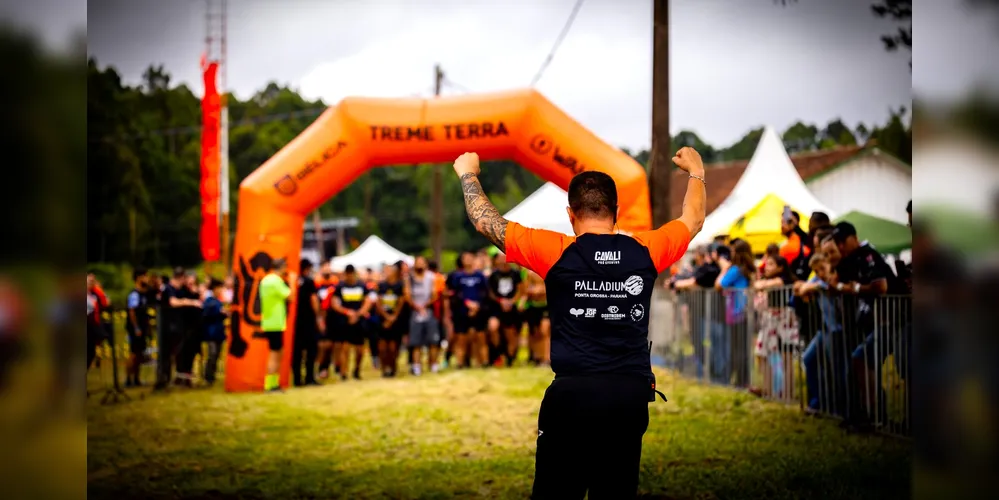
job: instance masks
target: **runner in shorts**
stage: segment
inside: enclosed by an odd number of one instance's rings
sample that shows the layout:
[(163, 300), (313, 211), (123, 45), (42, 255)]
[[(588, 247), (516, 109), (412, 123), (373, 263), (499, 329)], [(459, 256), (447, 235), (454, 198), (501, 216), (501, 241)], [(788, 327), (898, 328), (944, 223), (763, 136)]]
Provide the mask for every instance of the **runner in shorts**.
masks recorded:
[(417, 376), (422, 373), (422, 348), (427, 348), (429, 352), (428, 362), (433, 373), (438, 372), (437, 358), (440, 340), (439, 323), (433, 308), (438, 299), (438, 295), (436, 273), (429, 270), (426, 258), (421, 256), (416, 258), (413, 271), (409, 278), (409, 302), (412, 308), (409, 330), (409, 341), (408, 348), (411, 354), (411, 374)]
[(326, 328), (320, 331), (317, 356), (318, 366), (318, 379), (322, 380), (328, 378), (330, 365), (336, 357), (333, 347), (333, 331), (339, 328), (340, 318), (337, 312), (332, 309), (332, 297), (338, 280), (330, 271), (328, 263), (324, 263), (320, 268), (319, 279), (316, 280), (317, 294), (320, 300), (321, 313), (325, 319), (324, 324)]
[(525, 299), (522, 303), (524, 308), (524, 318), (529, 330), (529, 339), (531, 351), (531, 363), (537, 365), (548, 366), (549, 362), (550, 323), (545, 284), (539, 275), (531, 271), (527, 271), (527, 277), (525, 281), (524, 294)]
[(268, 342), (270, 352), (268, 356), (267, 373), (264, 383), (264, 390), (271, 392), (282, 392), (279, 382), (279, 371), (281, 356), (284, 344), (284, 333), (287, 328), (287, 302), (291, 294), (291, 289), (288, 285), (297, 286), (297, 273), (288, 273), (286, 259), (279, 258), (274, 260), (267, 274), (261, 281), (259, 287), (259, 292), (261, 303), (261, 329)]
[(399, 346), (403, 336), (407, 333), (408, 325), (401, 319), (407, 299), (404, 283), (400, 278), (400, 266), (394, 265), (386, 267), (385, 280), (378, 284), (377, 297), (375, 304), (378, 320), (379, 336), (378, 347), (382, 373), (383, 377), (394, 377), (396, 374)]
[(463, 367), (467, 356), (477, 358), (481, 367), (488, 366), (488, 346), (485, 340), (485, 333), (487, 320), (486, 313), (483, 309), (484, 302), (487, 298), (487, 281), (485, 276), (480, 272), (473, 269), (474, 261), (472, 252), (464, 252), (461, 256), (463, 269), (453, 273), (450, 285), (455, 298), (452, 318), (454, 326), (456, 366)]
[(511, 366), (514, 362), (519, 344), (519, 328), (521, 324), (520, 315), (516, 305), (521, 295), (521, 276), (519, 271), (514, 269), (507, 261), (504, 253), (497, 253), (493, 260), (493, 270), (489, 277), (490, 315), (488, 327), (490, 347), (492, 348), (491, 359), (494, 364), (500, 357), (505, 355), (507, 366)]
[(330, 306), (339, 314), (338, 323), (331, 337), (334, 343), (334, 351), (337, 356), (336, 364), (339, 368), (341, 380), (347, 380), (347, 375), (349, 364), (349, 350), (354, 352), (355, 367), (353, 373), (353, 377), (359, 380), (365, 334), (363, 323), (369, 313), (374, 297), (370, 297), (365, 283), (361, 282), (353, 265), (348, 265), (345, 270), (344, 280), (338, 284), (333, 293)]

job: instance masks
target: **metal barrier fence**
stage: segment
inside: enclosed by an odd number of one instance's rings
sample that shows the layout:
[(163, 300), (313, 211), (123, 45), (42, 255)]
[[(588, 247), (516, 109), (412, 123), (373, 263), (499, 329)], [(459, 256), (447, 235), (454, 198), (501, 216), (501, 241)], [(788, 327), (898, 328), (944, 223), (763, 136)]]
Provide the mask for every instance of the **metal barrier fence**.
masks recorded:
[[(107, 339), (97, 347), (95, 365), (88, 373), (92, 372), (100, 382), (101, 388), (113, 385), (111, 361), (117, 359), (119, 383), (125, 383), (125, 367), (131, 351), (125, 328), (127, 313), (123, 311), (115, 311), (111, 313), (105, 313), (102, 319), (105, 325), (108, 337), (113, 336), (115, 352), (113, 358), (111, 353), (112, 343)], [(159, 307), (149, 309), (150, 326), (153, 331), (148, 339), (140, 370), (140, 376), (144, 385), (151, 386), (156, 380), (157, 363), (159, 358), (162, 333), (161, 311)], [(202, 342), (194, 357), (192, 373), (195, 379), (204, 379), (209, 353), (207, 342)], [(228, 342), (224, 342), (219, 353), (215, 372), (217, 380), (223, 380)], [(225, 323), (227, 326), (230, 318), (225, 318)], [(90, 388), (97, 390), (97, 386)], [(179, 344), (177, 350), (181, 349)]]
[(790, 404), (799, 404), (804, 411), (842, 418), (860, 426), (870, 425), (887, 434), (911, 436), (910, 394), (912, 309), (910, 296), (870, 297), (838, 294), (815, 288), (808, 290), (798, 287), (786, 287), (714, 290), (699, 289), (676, 292), (664, 289), (655, 290), (651, 311), (650, 332), (654, 361), (689, 377), (712, 383), (745, 389), (765, 398)]

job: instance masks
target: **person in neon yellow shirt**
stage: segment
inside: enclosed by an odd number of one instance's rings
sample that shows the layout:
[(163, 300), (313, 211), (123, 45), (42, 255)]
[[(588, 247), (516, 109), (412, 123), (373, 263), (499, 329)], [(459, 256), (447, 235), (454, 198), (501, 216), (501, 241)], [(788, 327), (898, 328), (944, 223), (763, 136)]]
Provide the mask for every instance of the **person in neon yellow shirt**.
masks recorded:
[(295, 273), (288, 273), (285, 259), (279, 258), (274, 261), (268, 273), (261, 281), (259, 287), (259, 292), (261, 304), (261, 329), (268, 340), (270, 350), (264, 387), (265, 391), (281, 391), (279, 384), (279, 369), (284, 333), (287, 327), (287, 318), (288, 300), (291, 295), (291, 288), (288, 284), (297, 282), (297, 277)]

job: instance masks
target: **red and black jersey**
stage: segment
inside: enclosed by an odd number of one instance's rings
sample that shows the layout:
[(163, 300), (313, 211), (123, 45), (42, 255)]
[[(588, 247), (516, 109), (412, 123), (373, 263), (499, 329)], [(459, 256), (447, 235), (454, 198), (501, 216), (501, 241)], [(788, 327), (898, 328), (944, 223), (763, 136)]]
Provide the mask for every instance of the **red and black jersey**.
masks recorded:
[(505, 253), (509, 262), (520, 264), (541, 276), (545, 281), (551, 325), (551, 366), (557, 377), (601, 373), (651, 375), (651, 363), (648, 339), (649, 311), (654, 284), (658, 275), (683, 256), (689, 243), (691, 233), (681, 221), (674, 221), (654, 230), (631, 235), (615, 234), (585, 234), (573, 237), (550, 231), (530, 229), (513, 222), (507, 225)]
[(101, 287), (98, 285), (88, 289), (87, 296), (87, 315), (88, 321), (94, 324), (101, 324), (101, 313), (108, 309), (109, 303), (107, 298)]

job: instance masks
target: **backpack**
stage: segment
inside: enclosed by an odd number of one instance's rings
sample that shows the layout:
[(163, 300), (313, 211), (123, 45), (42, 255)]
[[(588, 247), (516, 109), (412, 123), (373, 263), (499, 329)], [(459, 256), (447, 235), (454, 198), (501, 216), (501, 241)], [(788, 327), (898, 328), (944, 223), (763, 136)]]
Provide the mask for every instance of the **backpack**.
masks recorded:
[(806, 281), (809, 277), (811, 273), (810, 260), (810, 255), (805, 255), (806, 244), (805, 240), (799, 233), (799, 253), (789, 264), (789, 268), (795, 281)]

